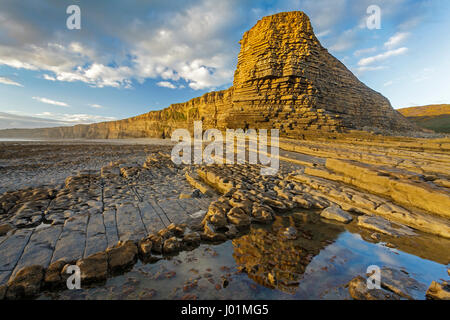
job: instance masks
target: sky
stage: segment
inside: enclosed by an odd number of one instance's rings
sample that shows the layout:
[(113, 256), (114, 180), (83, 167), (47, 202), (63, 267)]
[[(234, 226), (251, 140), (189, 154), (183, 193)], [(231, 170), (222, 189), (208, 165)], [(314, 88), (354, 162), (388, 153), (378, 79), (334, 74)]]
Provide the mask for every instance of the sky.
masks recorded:
[[(450, 103), (450, 58), (450, 0), (295, 0), (267, 1), (227, 0), (140, 1), (98, 0), (0, 0), (0, 127), (10, 126), (23, 127), (35, 126), (42, 119), (41, 127), (51, 123), (65, 124), (89, 123), (125, 118), (164, 108), (173, 103), (183, 102), (213, 90), (222, 90), (231, 86), (240, 48), (238, 41), (261, 18), (278, 12), (300, 10), (308, 14), (318, 39), (329, 52), (339, 59), (363, 82), (389, 99), (394, 108), (431, 104)], [(81, 29), (68, 29), (66, 21), (72, 15), (65, 12), (71, 4), (80, 7)], [(380, 7), (380, 29), (369, 29), (366, 22), (371, 13), (366, 10), (372, 5)]]

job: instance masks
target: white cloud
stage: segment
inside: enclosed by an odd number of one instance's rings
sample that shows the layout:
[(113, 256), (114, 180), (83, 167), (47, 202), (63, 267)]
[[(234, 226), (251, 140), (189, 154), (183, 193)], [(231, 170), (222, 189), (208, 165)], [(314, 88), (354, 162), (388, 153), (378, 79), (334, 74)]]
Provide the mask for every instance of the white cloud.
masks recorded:
[(59, 106), (68, 107), (69, 105), (67, 103), (53, 100), (47, 98), (39, 97), (32, 97), (33, 99), (43, 103)]
[(90, 107), (98, 109), (103, 109), (104, 107), (102, 105), (96, 104), (89, 104)]
[(43, 77), (45, 80), (54, 81), (56, 81), (56, 78), (47, 74), (44, 74)]
[(324, 31), (323, 31), (316, 34), (316, 37), (319, 38), (325, 37), (331, 33), (331, 30), (329, 29)]
[(405, 54), (408, 50), (408, 48), (404, 47), (393, 50), (390, 50), (378, 55), (361, 59), (358, 63), (359, 66), (367, 66), (376, 62), (384, 61), (385, 60), (391, 57), (400, 55)]
[(355, 57), (358, 57), (363, 55), (372, 53), (376, 51), (378, 49), (375, 47), (371, 47), (373, 48), (369, 48), (357, 50), (353, 53)]
[(383, 86), (386, 87), (391, 86), (393, 83), (393, 81), (388, 81), (384, 83)]
[[(50, 81), (65, 81), (69, 82), (80, 81), (96, 87), (131, 87), (133, 81), (143, 82), (148, 78), (161, 78), (166, 81), (176, 81), (183, 79), (192, 89), (204, 89), (217, 87), (232, 82), (236, 57), (239, 49), (238, 45), (230, 46), (230, 35), (226, 30), (240, 19), (236, 13), (233, 1), (215, 2), (205, 0), (171, 11), (170, 15), (160, 21), (137, 15), (133, 20), (124, 22), (115, 33), (116, 39), (126, 47), (121, 54), (112, 55), (100, 45), (87, 45), (78, 41), (66, 42), (58, 36), (44, 34), (41, 41), (26, 38), (20, 45), (10, 45), (0, 44), (0, 64), (22, 69), (44, 71), (43, 78)], [(4, 25), (0, 18), (0, 29)]]
[(69, 114), (59, 113), (45, 112), (34, 115), (38, 117), (43, 117), (54, 120), (60, 121), (71, 124), (86, 124), (105, 121), (109, 121), (116, 120), (116, 117), (107, 117), (98, 115), (82, 114)]
[(231, 47), (224, 37), (224, 30), (230, 26), (236, 19), (232, 2), (218, 2), (204, 1), (198, 4), (188, 8), (184, 11), (176, 13), (166, 24), (155, 30), (151, 30), (143, 34), (142, 29), (130, 30), (128, 37), (136, 39), (132, 53), (135, 58), (137, 76), (142, 79), (160, 77), (166, 80), (177, 81), (181, 79), (185, 80), (191, 88), (196, 90), (201, 89), (212, 88), (232, 82), (234, 71), (234, 59), (238, 52), (238, 47)]
[(63, 126), (69, 126), (77, 124), (87, 124), (104, 121), (116, 120), (116, 118), (110, 117), (105, 117), (97, 115), (81, 114), (67, 114), (44, 112), (39, 114), (29, 115), (22, 112), (12, 111), (8, 111), (8, 113), (0, 112), (0, 129), (23, 128), (43, 128)]
[[(288, 10), (304, 10), (310, 17), (315, 30), (320, 30), (318, 37), (324, 37), (330, 50), (338, 52), (353, 48), (363, 38), (365, 10), (374, 0), (349, 1), (345, 0), (281, 0), (262, 8), (255, 3), (235, 0), (223, 1), (197, 0), (175, 4), (165, 1), (150, 4), (140, 1), (125, 12), (111, 6), (99, 12), (86, 2), (85, 8), (96, 28), (89, 34), (73, 34), (68, 41), (52, 19), (39, 24), (19, 3), (11, 1), (10, 6), (17, 10), (0, 10), (0, 30), (4, 31), (5, 39), (0, 46), (0, 65), (41, 71), (44, 79), (51, 81), (80, 81), (96, 87), (131, 87), (134, 81), (143, 82), (149, 78), (170, 82), (179, 88), (178, 80), (193, 89), (212, 89), (232, 83), (239, 46), (236, 42), (249, 23), (265, 15)], [(404, 11), (404, 0), (382, 1), (383, 19)], [(336, 38), (329, 35), (339, 31), (349, 23), (353, 23), (355, 27), (342, 33)], [(61, 9), (63, 4), (48, 7), (50, 17)]]
[(17, 86), (19, 87), (23, 87), (23, 85), (9, 78), (5, 77), (0, 77), (0, 82), (1, 84)]
[(178, 88), (172, 83), (168, 81), (162, 81), (157, 83), (157, 86), (162, 87), (173, 89), (174, 89)]
[(362, 66), (364, 67), (360, 67), (356, 68), (356, 73), (359, 74), (370, 71), (377, 71), (387, 69), (387, 67), (385, 66)]
[(409, 37), (410, 33), (406, 32), (399, 32), (390, 37), (388, 41), (384, 43), (384, 46), (389, 49), (392, 49), (397, 47), (400, 45)]
[(0, 65), (6, 65), (14, 68), (32, 70), (43, 70), (54, 74), (43, 74), (43, 78), (50, 81), (81, 81), (97, 87), (102, 87), (107, 86), (118, 87), (122, 86), (127, 87), (130, 85), (130, 78), (134, 72), (127, 66), (114, 67), (101, 63), (94, 62), (103, 60), (95, 54), (93, 50), (87, 49), (80, 49), (81, 45), (78, 43), (70, 43), (66, 46), (58, 43), (51, 42), (41, 46), (33, 45), (25, 45), (22, 47), (12, 47), (0, 45)]
[(66, 123), (54, 120), (35, 117), (17, 113), (16, 111), (8, 111), (8, 113), (0, 112), (0, 129), (25, 128), (34, 128), (53, 127), (65, 125), (69, 125)]

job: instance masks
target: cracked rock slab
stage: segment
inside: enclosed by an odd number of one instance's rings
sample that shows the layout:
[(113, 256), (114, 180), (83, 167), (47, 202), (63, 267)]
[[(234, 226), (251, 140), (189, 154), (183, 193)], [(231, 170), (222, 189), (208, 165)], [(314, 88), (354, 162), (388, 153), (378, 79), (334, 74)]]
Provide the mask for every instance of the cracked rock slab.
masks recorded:
[(407, 272), (387, 267), (383, 267), (381, 270), (381, 286), (386, 289), (395, 293), (404, 298), (411, 300), (416, 299), (421, 297), (421, 293), (425, 290), (426, 286), (412, 278)]
[(356, 300), (398, 300), (401, 298), (395, 294), (381, 288), (379, 289), (368, 289), (367, 280), (360, 276), (353, 279), (347, 284), (349, 292), (352, 298)]
[(0, 271), (12, 271), (20, 258), (23, 250), (27, 244), (32, 233), (32, 231), (28, 230), (19, 230), (10, 236), (4, 241), (0, 245)]
[(387, 220), (377, 216), (359, 216), (357, 222), (358, 226), (385, 234), (395, 237), (408, 236), (413, 236), (417, 234), (413, 230), (405, 226), (396, 225)]

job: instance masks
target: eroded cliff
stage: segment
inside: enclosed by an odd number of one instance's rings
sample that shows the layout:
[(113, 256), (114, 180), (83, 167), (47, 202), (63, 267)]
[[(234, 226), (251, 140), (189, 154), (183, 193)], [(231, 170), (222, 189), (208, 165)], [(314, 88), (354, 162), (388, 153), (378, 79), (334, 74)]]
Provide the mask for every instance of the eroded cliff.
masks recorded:
[(28, 136), (50, 138), (117, 138), (168, 137), (175, 128), (192, 128), (194, 120), (202, 120), (204, 129), (215, 127), (222, 130), (230, 128), (280, 129), (280, 136), (297, 138), (301, 136), (340, 132), (355, 129), (359, 130), (376, 128), (396, 132), (418, 129), (391, 107), (390, 102), (380, 94), (369, 88), (361, 82), (338, 60), (324, 48), (314, 34), (309, 18), (303, 12), (296, 11), (275, 14), (262, 19), (252, 28), (243, 35), (233, 86), (223, 91), (211, 92), (183, 103), (174, 104), (165, 109), (122, 120), (70, 127), (24, 130), (5, 130), (0, 132), (0, 136)]

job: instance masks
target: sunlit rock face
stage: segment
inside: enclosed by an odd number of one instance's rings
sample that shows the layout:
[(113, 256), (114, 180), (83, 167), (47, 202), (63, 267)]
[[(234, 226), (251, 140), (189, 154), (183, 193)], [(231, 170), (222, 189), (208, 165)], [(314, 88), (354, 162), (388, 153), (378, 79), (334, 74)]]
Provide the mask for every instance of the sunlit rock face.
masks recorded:
[(240, 270), (248, 274), (249, 278), (262, 285), (292, 294), (296, 292), (302, 276), (310, 262), (324, 248), (336, 239), (343, 229), (335, 225), (322, 222), (318, 216), (302, 213), (287, 217), (277, 216), (271, 228), (253, 227), (248, 234), (233, 240), (234, 251), (233, 256)]
[[(375, 127), (393, 130), (400, 130), (410, 127), (409, 123), (392, 108), (388, 100), (362, 83), (338, 60), (328, 53), (315, 36), (308, 17), (302, 12), (288, 12), (266, 17), (261, 20), (243, 36), (234, 82), (233, 109), (236, 115), (227, 117), (229, 124), (240, 118), (258, 127), (264, 124), (270, 127), (279, 127), (284, 135), (295, 136), (303, 131), (332, 131), (347, 128), (361, 129), (365, 127)], [(239, 115), (240, 108), (244, 108), (246, 117)]]
[(175, 128), (192, 128), (194, 120), (202, 120), (204, 129), (213, 128), (225, 129), (230, 128), (275, 128), (280, 130), (280, 136), (297, 138), (303, 135), (313, 135), (319, 133), (341, 132), (350, 129), (380, 129), (392, 131), (405, 131), (416, 129), (409, 121), (392, 108), (388, 100), (362, 83), (338, 60), (331, 55), (320, 43), (314, 34), (309, 18), (302, 11), (279, 13), (262, 19), (252, 28), (243, 35), (233, 86), (226, 90), (208, 93), (184, 103), (174, 104), (160, 111), (154, 111), (124, 120), (69, 127), (29, 130), (13, 130), (2, 132), (1, 136), (16, 135), (29, 135), (56, 138), (121, 138), (144, 137), (168, 137)]

